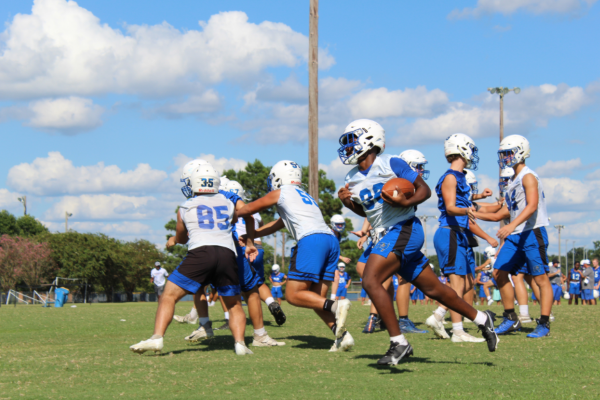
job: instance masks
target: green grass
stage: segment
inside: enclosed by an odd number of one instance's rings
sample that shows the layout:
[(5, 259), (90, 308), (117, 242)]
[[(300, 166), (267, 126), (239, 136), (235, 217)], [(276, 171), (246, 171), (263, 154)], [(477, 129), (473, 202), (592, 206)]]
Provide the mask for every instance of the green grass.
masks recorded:
[[(193, 330), (191, 325), (172, 324), (167, 334), (162, 355), (137, 355), (129, 351), (128, 346), (151, 336), (156, 303), (126, 303), (67, 306), (61, 309), (24, 306), (0, 307), (0, 399), (35, 398), (134, 398), (138, 399), (209, 398), (277, 399), (282, 398), (342, 399), (389, 398), (445, 399), (472, 397), (479, 399), (539, 399), (598, 398), (600, 394), (600, 306), (555, 306), (556, 321), (552, 325), (552, 336), (542, 339), (526, 339), (524, 334), (532, 330), (533, 324), (526, 325), (525, 332), (502, 338), (496, 353), (488, 353), (486, 344), (456, 344), (436, 339), (430, 334), (407, 336), (416, 351), (414, 356), (394, 367), (379, 368), (375, 362), (388, 349), (387, 332), (365, 335), (360, 333), (369, 309), (353, 302), (349, 329), (356, 341), (355, 349), (347, 353), (327, 353), (333, 341), (332, 334), (311, 311), (296, 308), (283, 303), (289, 321), (282, 327), (277, 327), (265, 308), (267, 330), (270, 335), (287, 343), (283, 348), (255, 348), (252, 356), (237, 357), (233, 351), (233, 341), (228, 332), (217, 332), (212, 342), (189, 347), (182, 338)], [(432, 306), (411, 306), (411, 317), (419, 326), (433, 310)], [(211, 307), (214, 325), (220, 325), (223, 315), (219, 307)], [(191, 302), (178, 304), (177, 313), (184, 314), (190, 310)], [(252, 327), (247, 326), (246, 341), (251, 342)], [(479, 336), (473, 324), (465, 324), (470, 332)], [(532, 307), (532, 315), (539, 313), (539, 307)], [(491, 310), (501, 312), (496, 305)]]

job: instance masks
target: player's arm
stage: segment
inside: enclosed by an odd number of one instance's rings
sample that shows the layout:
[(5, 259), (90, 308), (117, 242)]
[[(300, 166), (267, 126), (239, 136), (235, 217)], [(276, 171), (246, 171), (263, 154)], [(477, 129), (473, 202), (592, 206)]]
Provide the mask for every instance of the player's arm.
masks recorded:
[(491, 260), (489, 259), (482, 264), (482, 265), (475, 268), (475, 271), (478, 272), (486, 268), (486, 266), (490, 264)]
[(284, 275), (283, 280), (281, 283), (282, 283), (281, 286), (285, 285), (287, 281), (287, 277), (288, 276)]
[(169, 248), (177, 244), (186, 244), (188, 241), (188, 232), (184, 222), (183, 221), (179, 212), (177, 212), (176, 232), (174, 236), (173, 236), (168, 239), (166, 247)]
[(473, 204), (475, 208), (475, 210), (481, 213), (495, 213), (499, 211), (502, 207), (503, 206), (503, 202), (490, 203), (484, 203), (478, 202)]
[(510, 217), (510, 212), (504, 204), (497, 212), (491, 213), (486, 212), (481, 210), (483, 207), (480, 208), (479, 211), (472, 211), (475, 218), (485, 221), (493, 222), (497, 222), (501, 221)]
[(444, 179), (441, 188), (442, 192), (442, 196), (446, 210), (447, 214), (450, 216), (469, 216), (470, 219), (473, 220), (473, 216), (471, 208), (461, 208), (456, 206), (456, 193), (457, 181), (455, 176), (449, 173)]
[(349, 189), (349, 184), (346, 184), (345, 186), (339, 189), (338, 194), (338, 198), (341, 200), (345, 207), (349, 209), (356, 214), (363, 217), (366, 217), (364, 210), (360, 204), (358, 204), (352, 200), (352, 194)]
[(252, 202), (244, 205), (242, 209), (238, 211), (238, 216), (242, 217), (246, 215), (252, 215), (256, 213), (264, 210), (276, 205), (279, 200), (280, 196), (280, 190), (275, 190), (270, 192), (263, 197)]
[(353, 231), (349, 232), (360, 238), (364, 237), (369, 235), (369, 232), (371, 228), (371, 226), (367, 219), (365, 218), (363, 222), (363, 224), (361, 230), (357, 231)]
[(472, 233), (485, 240), (493, 247), (497, 247), (499, 245), (498, 244), (497, 240), (496, 240), (486, 233), (483, 230), (476, 222), (472, 221), (470, 221), (469, 225), (469, 229)]
[(285, 226), (281, 218), (278, 219), (273, 221), (269, 223), (262, 226), (262, 227), (255, 231), (255, 238), (259, 238), (270, 235), (284, 228)]
[(483, 281), (482, 283), (481, 278), (482, 272), (479, 272), (477, 275), (477, 277), (475, 283), (478, 284), (483, 285)]
[(350, 278), (348, 282), (346, 285), (346, 288), (347, 290), (350, 286), (352, 281)]
[(475, 194), (472, 196), (472, 200), (478, 200), (487, 198), (493, 195), (493, 193), (491, 189), (487, 188), (485, 188), (482, 193)]
[(273, 281), (271, 275), (268, 276), (270, 277), (268, 277), (271, 284), (272, 287), (273, 285)]
[[(255, 222), (253, 214), (241, 216), (244, 220), (246, 227), (246, 235), (244, 236), (245, 246), (250, 247), (248, 246), (254, 247), (255, 229)], [(241, 200), (236, 201), (236, 212), (238, 213), (246, 204)]]
[(526, 205), (522, 212), (512, 221), (507, 225), (500, 229), (497, 234), (497, 237), (504, 239), (510, 235), (514, 231), (516, 227), (528, 220), (534, 213), (537, 210), (539, 198), (538, 187), (538, 183), (533, 174), (528, 174), (522, 179), (522, 183), (526, 197)]
[(424, 202), (431, 197), (431, 191), (429, 187), (425, 182), (419, 174), (414, 181), (413, 184), (415, 188), (415, 192), (409, 199), (404, 195), (396, 185), (397, 196), (390, 195), (384, 191), (381, 192), (382, 199), (393, 207), (410, 207), (418, 205)]
[(549, 273), (548, 276), (550, 278), (556, 276), (558, 274), (560, 274), (560, 270), (558, 270), (553, 273)]

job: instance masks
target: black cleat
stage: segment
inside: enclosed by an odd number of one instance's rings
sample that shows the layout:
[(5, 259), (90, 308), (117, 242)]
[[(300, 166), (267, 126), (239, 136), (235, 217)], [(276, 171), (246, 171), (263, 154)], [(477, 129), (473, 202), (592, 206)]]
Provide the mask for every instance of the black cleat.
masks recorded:
[(382, 358), (378, 360), (377, 365), (397, 365), (399, 361), (403, 358), (413, 355), (413, 347), (409, 344), (403, 346), (395, 342), (391, 342), (389, 350), (386, 353)]
[(380, 329), (383, 330), (387, 330), (386, 326), (381, 317), (378, 317), (375, 327)]
[(494, 329), (495, 314), (488, 310), (484, 312), (488, 317), (484, 325), (479, 325), (479, 329), (482, 333), (482, 335), (486, 340), (488, 345), (488, 349), (491, 353), (495, 351), (500, 340), (497, 335)]
[(223, 325), (219, 327), (214, 329), (215, 330), (230, 330), (229, 323), (229, 322), (227, 319), (226, 321)]
[(274, 318), (276, 322), (279, 326), (283, 325), (286, 321), (286, 317), (280, 306), (277, 302), (273, 302), (268, 306), (269, 310)]

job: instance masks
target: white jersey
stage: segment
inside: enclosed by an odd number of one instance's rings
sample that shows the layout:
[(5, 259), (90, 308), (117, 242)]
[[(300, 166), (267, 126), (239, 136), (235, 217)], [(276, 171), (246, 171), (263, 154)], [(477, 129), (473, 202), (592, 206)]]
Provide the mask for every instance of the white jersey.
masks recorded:
[(526, 165), (521, 172), (513, 180), (509, 182), (505, 196), (505, 200), (510, 213), (510, 218), (512, 222), (520, 215), (525, 208), (527, 204), (525, 191), (521, 180), (528, 174), (532, 174), (536, 179), (538, 183), (538, 192), (539, 196), (537, 209), (528, 220), (516, 227), (512, 234), (518, 234), (522, 232), (549, 225), (544, 192), (542, 184), (537, 174)]
[[(414, 182), (414, 176), (418, 176), (402, 159), (388, 155), (377, 156), (366, 176), (356, 166), (347, 175), (345, 179), (345, 184), (349, 184), (349, 189), (352, 194), (352, 199), (356, 204), (361, 204), (366, 214), (367, 218), (373, 229), (382, 228), (389, 228), (403, 221), (413, 218), (415, 214), (415, 207), (404, 208), (400, 207), (393, 207), (383, 201), (381, 194), (382, 189), (386, 182), (393, 178), (400, 177), (407, 179), (411, 182)], [(390, 164), (393, 157), (401, 162), (403, 170), (401, 174), (406, 174), (406, 176), (398, 176)]]
[[(243, 218), (239, 218), (236, 224), (236, 231), (239, 237), (246, 234), (247, 233), (245, 220)], [(259, 224), (262, 220), (262, 219), (259, 213), (254, 213), (253, 216), (255, 223), (255, 230), (259, 230)], [(256, 238), (254, 241), (258, 243), (261, 242), (261, 238)]]
[(231, 201), (218, 192), (217, 194), (205, 194), (191, 198), (182, 205), (179, 210), (180, 215), (188, 231), (189, 240), (188, 243), (188, 251), (203, 246), (219, 246), (228, 248), (237, 254), (235, 248), (232, 235), (232, 227), (231, 220), (234, 214), (235, 207)]
[(283, 221), (287, 229), (296, 241), (298, 241), (306, 236), (317, 233), (321, 233), (333, 235), (330, 227), (326, 224), (316, 201), (307, 193), (298, 186), (294, 185), (283, 185), (280, 189), (280, 196), (276, 206), (279, 215)]

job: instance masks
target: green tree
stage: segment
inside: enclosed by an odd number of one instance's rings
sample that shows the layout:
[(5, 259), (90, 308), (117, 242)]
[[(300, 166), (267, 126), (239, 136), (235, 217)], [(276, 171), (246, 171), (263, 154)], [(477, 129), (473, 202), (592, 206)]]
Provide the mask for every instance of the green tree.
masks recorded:
[[(165, 260), (164, 267), (168, 272), (172, 272), (181, 262), (187, 253), (187, 245), (177, 244), (170, 248), (165, 248), (167, 255)], [(165, 229), (169, 232), (166, 236), (167, 240), (175, 234), (176, 230), (176, 220), (171, 218), (165, 225)], [(177, 214), (179, 207), (177, 207), (174, 214)]]
[[(228, 179), (236, 181), (240, 183), (244, 189), (244, 190), (249, 203), (265, 196), (268, 192), (267, 178), (268, 178), (271, 168), (270, 166), (264, 166), (261, 161), (255, 160), (254, 162), (248, 163), (244, 169), (239, 171), (236, 171), (232, 169), (224, 171), (223, 173)], [(276, 211), (274, 206), (260, 213), (264, 223), (271, 222), (274, 218)]]
[(24, 215), (17, 219), (16, 223), (20, 236), (30, 237), (38, 235), (44, 233), (48, 233), (49, 231), (45, 226), (31, 215)]
[(125, 274), (122, 284), (127, 295), (128, 301), (133, 301), (133, 292), (137, 290), (143, 290), (150, 291), (152, 287), (150, 280), (150, 272), (156, 261), (163, 261), (165, 258), (165, 254), (158, 250), (154, 244), (146, 240), (141, 239), (132, 242), (120, 243), (120, 248), (118, 254), (119, 263), (123, 266)]
[(0, 235), (6, 234), (12, 236), (19, 234), (19, 228), (17, 224), (17, 220), (14, 215), (3, 209), (0, 213)]

